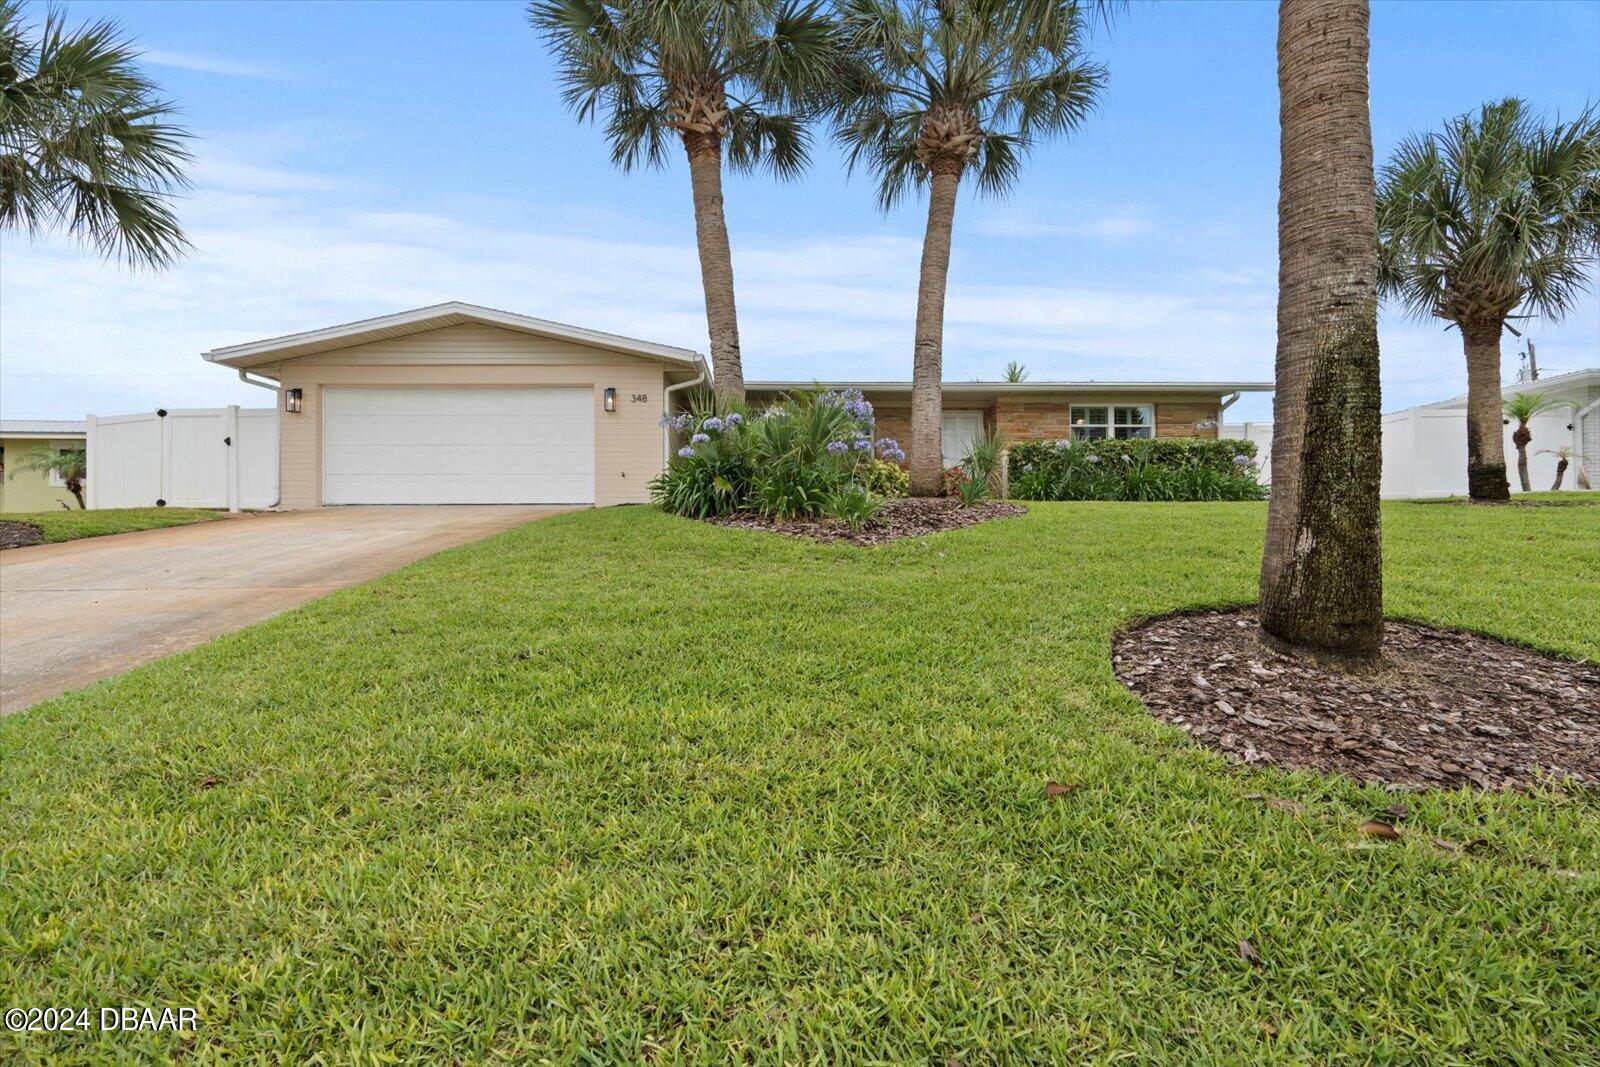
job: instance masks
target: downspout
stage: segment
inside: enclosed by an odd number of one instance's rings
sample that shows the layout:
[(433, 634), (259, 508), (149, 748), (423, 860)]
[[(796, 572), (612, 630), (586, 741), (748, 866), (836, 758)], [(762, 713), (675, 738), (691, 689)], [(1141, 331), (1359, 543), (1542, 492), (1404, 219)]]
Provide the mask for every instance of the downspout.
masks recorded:
[[(1587, 470), (1583, 468), (1586, 461), (1588, 444), (1584, 429), (1586, 416), (1600, 409), (1600, 399), (1596, 399), (1580, 409), (1575, 401), (1573, 405), (1574, 412), (1573, 421), (1573, 447), (1580, 469), (1587, 475)], [(1576, 486), (1576, 472), (1573, 479)]]
[[(260, 382), (248, 376), (250, 372), (245, 368), (238, 368), (239, 379), (247, 384), (271, 390), (276, 394), (281, 390), (281, 381), (261, 376), (266, 379)], [(281, 462), (278, 481), (278, 491), (272, 503), (267, 506), (269, 510), (277, 508), (281, 502)], [(275, 398), (274, 409), (276, 416), (278, 409), (278, 403)]]
[(1222, 398), (1218, 412), (1218, 424), (1220, 432), (1224, 413), (1236, 402), (1240, 399), (1241, 393), (1236, 391)]
[[(679, 391), (689, 389), (702, 384), (709, 378), (709, 372), (703, 356), (699, 362), (700, 372), (696, 378), (670, 386), (665, 387), (663, 393), (662, 412), (664, 421), (671, 414), (672, 394)], [(672, 428), (664, 424), (662, 428), (663, 436), (663, 471), (669, 465), (672, 457)]]

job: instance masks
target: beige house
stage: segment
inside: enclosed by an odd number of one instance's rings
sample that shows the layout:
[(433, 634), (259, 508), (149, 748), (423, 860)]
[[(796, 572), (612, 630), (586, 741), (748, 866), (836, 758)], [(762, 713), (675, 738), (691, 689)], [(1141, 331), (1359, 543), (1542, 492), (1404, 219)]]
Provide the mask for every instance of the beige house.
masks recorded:
[(648, 501), (648, 483), (664, 466), (661, 420), (674, 391), (707, 379), (704, 361), (696, 352), (462, 303), (449, 303), (333, 327), (217, 349), (203, 354), (206, 360), (238, 369), (242, 379), (278, 390), (280, 507), (292, 509), (338, 504), (625, 503)]
[[(203, 358), (236, 369), (242, 379), (278, 392), (279, 505), (291, 509), (348, 504), (636, 503), (649, 500), (648, 484), (664, 467), (672, 443), (659, 422), (692, 388), (709, 383), (709, 372), (699, 353), (463, 303), (449, 303), (317, 330), (217, 349)], [(976, 435), (990, 429), (1011, 442), (1075, 437), (1216, 437), (1226, 407), (1242, 392), (1271, 390), (1270, 382), (1098, 382), (946, 383), (943, 435), (945, 465), (957, 464)], [(903, 382), (819, 383), (826, 388), (860, 388), (876, 408), (878, 436), (894, 437), (909, 449), (910, 384)], [(747, 382), (749, 400), (758, 406), (815, 382)]]
[(82, 420), (65, 420), (11, 419), (0, 421), (0, 512), (32, 512), (79, 506), (57, 472), (25, 467), (19, 462), (28, 453), (43, 451), (54, 453), (84, 447), (86, 427)]

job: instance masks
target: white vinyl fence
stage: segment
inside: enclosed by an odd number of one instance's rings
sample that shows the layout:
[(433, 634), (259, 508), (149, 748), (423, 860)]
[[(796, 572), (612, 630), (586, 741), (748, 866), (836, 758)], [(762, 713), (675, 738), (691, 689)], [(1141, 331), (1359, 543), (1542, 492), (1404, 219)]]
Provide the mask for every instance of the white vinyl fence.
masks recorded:
[[(1464, 408), (1419, 407), (1382, 416), (1382, 498), (1409, 499), (1466, 495), (1466, 416)], [(1528, 450), (1531, 488), (1538, 492), (1552, 489), (1558, 459), (1541, 451), (1574, 444), (1575, 438), (1581, 441), (1574, 450), (1583, 456), (1593, 446), (1596, 430), (1583, 437), (1572, 406), (1563, 406), (1532, 418), (1529, 428), (1533, 438)], [(1221, 437), (1257, 441), (1261, 482), (1270, 484), (1272, 423), (1254, 422), (1222, 426)], [(1522, 491), (1516, 467), (1517, 453), (1511, 438), (1516, 426), (1506, 425), (1503, 430), (1508, 479), (1513, 493)], [(1576, 470), (1569, 467), (1562, 489), (1577, 489)], [(1591, 417), (1600, 428), (1600, 410), (1582, 421), (1585, 428)], [(1588, 463), (1589, 478), (1595, 480), (1594, 463)]]
[(208, 409), (169, 409), (114, 416), (87, 417), (87, 504), (91, 509), (160, 506), (237, 509), (274, 507), (278, 499), (278, 425), (276, 408), (246, 409), (234, 406)]
[(1233, 440), (1246, 440), (1256, 443), (1256, 459), (1258, 480), (1264, 485), (1271, 485), (1271, 469), (1273, 426), (1271, 422), (1252, 422), (1229, 424), (1221, 427), (1219, 436), (1224, 439)]

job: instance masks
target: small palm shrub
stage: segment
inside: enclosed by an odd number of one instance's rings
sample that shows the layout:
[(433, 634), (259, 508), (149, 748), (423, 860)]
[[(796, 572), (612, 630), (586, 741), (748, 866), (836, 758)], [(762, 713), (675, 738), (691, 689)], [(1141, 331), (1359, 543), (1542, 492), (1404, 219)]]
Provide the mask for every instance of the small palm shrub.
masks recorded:
[[(777, 522), (828, 516), (836, 503), (859, 521), (869, 522), (878, 509), (840, 495), (859, 487), (870, 496), (876, 485), (897, 485), (902, 493), (906, 475), (893, 464), (904, 461), (904, 453), (893, 439), (872, 440), (872, 407), (857, 390), (795, 393), (763, 411), (753, 413), (739, 404), (710, 400), (706, 406), (665, 419), (662, 425), (688, 436), (665, 472), (651, 483), (652, 498), (668, 512), (701, 518), (751, 511)], [(898, 472), (897, 480), (881, 467)]]
[(998, 489), (1001, 467), (1005, 453), (1003, 440), (999, 436), (986, 431), (973, 441), (961, 463), (945, 471), (945, 493), (958, 497), (963, 507), (970, 507), (988, 498)]
[(874, 495), (864, 486), (858, 483), (853, 483), (835, 491), (825, 501), (823, 513), (826, 517), (845, 523), (853, 530), (859, 531), (872, 523), (883, 506), (882, 498)]
[(1011, 447), (1011, 493), (1014, 498), (1034, 500), (1221, 501), (1263, 499), (1267, 492), (1256, 476), (1254, 443), (1245, 441), (1137, 440), (1111, 440), (1028, 443)]

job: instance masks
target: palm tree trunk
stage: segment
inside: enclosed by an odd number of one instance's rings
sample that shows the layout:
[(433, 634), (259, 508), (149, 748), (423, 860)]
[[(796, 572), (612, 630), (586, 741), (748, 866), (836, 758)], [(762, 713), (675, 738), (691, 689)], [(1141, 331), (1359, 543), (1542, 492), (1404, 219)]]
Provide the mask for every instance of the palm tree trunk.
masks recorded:
[(83, 485), (80, 479), (68, 477), (65, 481), (65, 486), (73, 496), (77, 502), (80, 510), (86, 510), (86, 504), (83, 492)]
[(1503, 442), (1503, 404), (1500, 372), (1501, 362), (1500, 341), (1503, 323), (1496, 321), (1490, 323), (1461, 323), (1468, 378), (1467, 433), (1468, 457), (1467, 476), (1469, 496), (1475, 500), (1508, 500), (1510, 496)]
[(1513, 442), (1517, 450), (1518, 457), (1517, 466), (1521, 489), (1524, 493), (1531, 492), (1531, 486), (1527, 454), (1526, 449), (1532, 438), (1526, 422), (1521, 422), (1513, 435)]
[(720, 138), (713, 134), (685, 132), (683, 139), (689, 163), (694, 205), (697, 243), (711, 351), (711, 362), (716, 394), (721, 399), (744, 399), (744, 390), (730, 245), (725, 218), (721, 179), (722, 146)]
[(942, 434), (942, 342), (944, 310), (956, 199), (962, 164), (946, 160), (934, 161), (924, 242), (922, 253), (915, 330), (912, 397), (909, 494), (918, 497), (937, 497), (943, 490)]
[(1558, 462), (1556, 469), (1555, 480), (1551, 491), (1558, 491), (1561, 489), (1566, 471), (1569, 465), (1569, 461), (1562, 457)]
[(1280, 261), (1272, 483), (1259, 597), (1263, 639), (1280, 648), (1355, 664), (1375, 659), (1382, 641), (1379, 494), (1381, 464), (1379, 368), (1376, 316), (1377, 235), (1367, 76), (1369, 11), (1366, 0), (1283, 0), (1280, 6), (1278, 61), (1282, 166), (1279, 211)]

